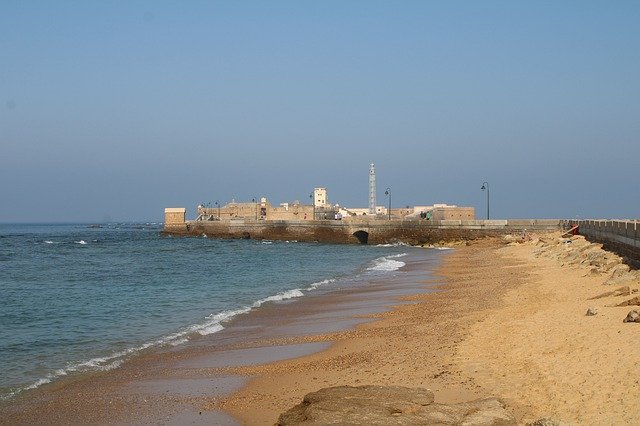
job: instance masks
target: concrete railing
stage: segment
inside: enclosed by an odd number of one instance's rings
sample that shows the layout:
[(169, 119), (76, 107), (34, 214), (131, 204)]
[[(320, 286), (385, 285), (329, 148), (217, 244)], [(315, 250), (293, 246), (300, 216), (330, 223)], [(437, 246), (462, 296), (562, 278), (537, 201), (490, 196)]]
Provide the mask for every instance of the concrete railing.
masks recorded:
[(579, 233), (589, 238), (599, 241), (620, 243), (636, 250), (640, 250), (640, 220), (578, 220), (576, 221), (567, 221), (567, 226), (579, 225)]

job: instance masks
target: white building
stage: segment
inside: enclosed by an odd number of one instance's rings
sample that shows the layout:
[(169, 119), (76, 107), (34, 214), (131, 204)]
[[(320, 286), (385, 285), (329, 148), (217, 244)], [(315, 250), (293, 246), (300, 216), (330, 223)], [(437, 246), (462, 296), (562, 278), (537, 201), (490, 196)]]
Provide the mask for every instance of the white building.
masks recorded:
[(314, 202), (314, 206), (317, 208), (326, 208), (330, 207), (330, 205), (328, 201), (327, 192), (326, 188), (322, 188), (318, 187), (319, 188), (314, 188), (314, 196), (313, 198)]

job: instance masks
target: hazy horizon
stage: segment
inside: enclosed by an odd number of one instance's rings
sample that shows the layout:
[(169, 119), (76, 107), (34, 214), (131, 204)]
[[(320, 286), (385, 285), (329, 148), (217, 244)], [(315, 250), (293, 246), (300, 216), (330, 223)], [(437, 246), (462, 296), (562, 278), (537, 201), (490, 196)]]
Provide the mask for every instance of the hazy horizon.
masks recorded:
[(486, 193), (479, 188), (489, 181), (492, 218), (639, 218), (640, 98), (640, 2), (516, 2), (346, 1), (141, 2), (117, 4), (98, 2), (3, 2), (0, 7), (0, 223), (97, 223), (106, 221), (162, 221), (164, 207), (185, 207), (191, 219), (198, 203), (245, 201), (265, 196), (273, 205), (297, 200), (306, 204), (314, 187), (327, 187), (330, 202), (353, 207), (367, 207), (369, 162), (376, 165), (379, 205), (386, 205), (385, 188), (391, 187), (393, 207), (444, 203), (475, 207), (477, 219), (486, 216)]

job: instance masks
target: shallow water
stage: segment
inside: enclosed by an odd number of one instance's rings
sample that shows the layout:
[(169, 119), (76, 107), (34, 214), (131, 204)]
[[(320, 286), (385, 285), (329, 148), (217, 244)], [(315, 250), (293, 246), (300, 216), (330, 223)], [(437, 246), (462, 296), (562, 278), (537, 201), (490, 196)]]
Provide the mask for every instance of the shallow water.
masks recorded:
[(164, 237), (160, 235), (161, 224), (110, 224), (97, 228), (79, 224), (62, 225), (0, 225), (0, 372), (0, 397), (7, 398), (25, 390), (70, 374), (115, 368), (128, 357), (152, 347), (184, 344), (193, 336), (214, 333), (223, 329), (226, 321), (266, 303), (291, 300), (328, 288), (365, 282), (361, 277), (394, 274), (404, 263), (401, 258), (412, 248), (401, 246), (328, 245), (308, 243)]

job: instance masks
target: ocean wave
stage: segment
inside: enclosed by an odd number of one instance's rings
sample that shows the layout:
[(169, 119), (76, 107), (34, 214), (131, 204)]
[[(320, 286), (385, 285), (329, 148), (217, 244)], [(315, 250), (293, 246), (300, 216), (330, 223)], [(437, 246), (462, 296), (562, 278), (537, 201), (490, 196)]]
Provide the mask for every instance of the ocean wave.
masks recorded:
[(374, 247), (398, 247), (409, 246), (409, 244), (402, 242), (397, 242), (395, 243), (379, 244)]
[(190, 340), (189, 339), (185, 337), (186, 338), (179, 339), (168, 343), (172, 346), (178, 346), (182, 344), (186, 343)]
[(310, 284), (311, 285), (305, 289), (308, 291), (316, 290), (319, 287), (323, 285), (331, 283), (336, 281), (336, 279), (326, 279), (324, 280)]
[(408, 255), (406, 253), (400, 253), (402, 254), (391, 255), (383, 257), (378, 258), (373, 261), (373, 265), (365, 269), (368, 271), (386, 272), (390, 272), (395, 271), (406, 265), (406, 263), (395, 259)]
[(249, 312), (252, 308), (246, 307), (233, 310), (229, 310), (214, 314), (211, 314), (206, 317), (206, 321), (202, 323), (193, 325), (187, 328), (185, 333), (179, 333), (181, 337), (186, 334), (197, 333), (201, 335), (209, 335), (220, 331), (225, 328), (222, 325), (223, 322), (227, 321), (236, 316)]
[(24, 387), (17, 389), (0, 399), (9, 399), (23, 391), (30, 390), (51, 382), (56, 379), (72, 373), (78, 373), (92, 371), (108, 371), (119, 367), (127, 357), (153, 347), (170, 346), (177, 346), (188, 342), (191, 334), (208, 335), (216, 333), (224, 329), (223, 323), (238, 315), (246, 313), (268, 302), (285, 300), (303, 296), (302, 290), (294, 289), (261, 299), (255, 302), (249, 307), (245, 307), (233, 310), (229, 310), (205, 316), (205, 321), (185, 327), (176, 332), (137, 346), (118, 351), (106, 356), (97, 357), (82, 361), (67, 364), (64, 368), (58, 369), (44, 377)]
[(26, 390), (30, 389), (34, 389), (44, 384), (49, 383), (50, 383), (53, 377), (51, 378), (42, 378), (38, 380), (32, 384), (24, 388)]
[(80, 241), (74, 241), (75, 244), (84, 245), (88, 244), (87, 243), (87, 242), (83, 240), (78, 240)]
[[(211, 325), (198, 330), (199, 335), (207, 335), (216, 333), (224, 329), (224, 328), (221, 324), (217, 323), (212, 325)], [(189, 340), (186, 338), (178, 340), (184, 342), (182, 343), (187, 343), (185, 342)], [(172, 341), (171, 345), (177, 346), (179, 344), (177, 343), (174, 345)]]
[(300, 297), (305, 296), (300, 289), (294, 289), (292, 290), (285, 291), (276, 295), (267, 297), (259, 300), (254, 303), (252, 307), (256, 308), (267, 302), (287, 300), (288, 299)]
[[(152, 347), (177, 346), (187, 343), (192, 335), (200, 335), (204, 336), (216, 333), (224, 330), (224, 323), (239, 315), (245, 314), (267, 303), (293, 299), (303, 297), (306, 292), (312, 291), (323, 285), (336, 282), (336, 278), (331, 278), (312, 283), (306, 288), (302, 289), (298, 288), (284, 291), (277, 294), (265, 297), (256, 301), (250, 305), (236, 309), (220, 312), (206, 316), (202, 322), (183, 327), (175, 332), (136, 346), (117, 351), (105, 356), (101, 356), (77, 362), (68, 363), (64, 368), (60, 368), (28, 385), (14, 390), (7, 395), (0, 396), (0, 400), (9, 399), (24, 391), (37, 388), (69, 374), (93, 371), (108, 371), (120, 367), (127, 358)], [(406, 255), (407, 252), (375, 259), (365, 271), (395, 271), (406, 264), (397, 259)], [(82, 245), (88, 244), (83, 240), (73, 242)], [(273, 242), (267, 240), (260, 243), (269, 244)]]
[(131, 349), (106, 357), (99, 357), (91, 359), (87, 361), (72, 364), (68, 364), (65, 368), (58, 369), (53, 372), (48, 374), (43, 378), (41, 378), (26, 386), (12, 390), (10, 393), (0, 396), (0, 400), (8, 400), (25, 391), (32, 390), (49, 383), (59, 378), (74, 372), (95, 371), (108, 371), (119, 367), (123, 361), (122, 357), (124, 353), (131, 353), (137, 349)]
[(398, 258), (406, 256), (409, 253), (398, 253), (400, 254), (390, 255), (386, 256), (386, 258)]

